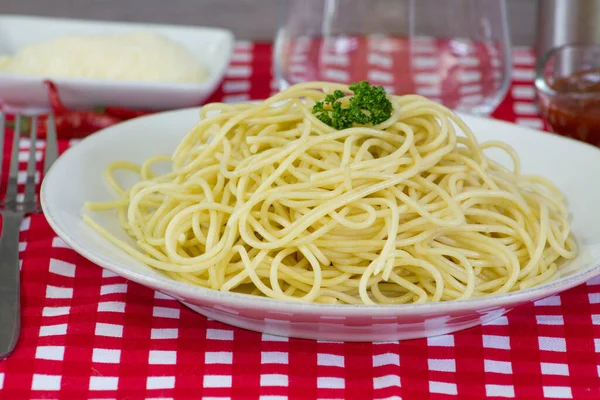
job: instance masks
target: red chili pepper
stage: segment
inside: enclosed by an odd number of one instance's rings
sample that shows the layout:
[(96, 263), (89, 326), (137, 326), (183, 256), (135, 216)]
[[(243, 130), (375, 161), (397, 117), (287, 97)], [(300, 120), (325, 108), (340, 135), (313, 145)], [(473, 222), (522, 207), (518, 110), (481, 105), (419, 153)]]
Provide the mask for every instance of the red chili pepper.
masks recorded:
[(152, 114), (152, 111), (146, 111), (134, 110), (118, 107), (112, 107), (108, 106), (104, 108), (104, 114), (110, 115), (121, 118), (124, 120), (135, 118), (146, 115)]
[[(112, 116), (99, 114), (88, 112), (71, 111), (54, 116), (57, 136), (61, 138), (82, 138), (102, 129), (113, 125), (122, 121), (121, 119)], [(45, 117), (43, 122), (44, 130), (46, 123), (47, 117)]]
[[(52, 81), (46, 80), (43, 82), (47, 85), (49, 100), (54, 114), (57, 136), (64, 138), (81, 138), (102, 129), (120, 122), (125, 119), (114, 115), (109, 115), (88, 111), (79, 111), (71, 110), (65, 106), (61, 99), (56, 85)], [(42, 116), (39, 121), (40, 129), (37, 134), (41, 137), (44, 137), (46, 133), (46, 126), (47, 116)]]
[(52, 81), (48, 80), (44, 80), (44, 84), (46, 84), (48, 88), (49, 101), (53, 111), (56, 114), (68, 112), (70, 111), (64, 104), (60, 98), (58, 90), (56, 86)]
[[(54, 116), (57, 135), (60, 139), (69, 139), (82, 138), (91, 134), (99, 130), (120, 122), (122, 120), (111, 116), (91, 113), (85, 113), (70, 111), (70, 112), (59, 114)], [(37, 138), (45, 138), (47, 135), (47, 115), (40, 115), (37, 120)], [(23, 118), (21, 121), (21, 133), (27, 135), (30, 133), (31, 125), (29, 118)], [(14, 129), (15, 127), (14, 120), (7, 124), (9, 128)]]
[[(63, 139), (82, 138), (102, 129), (123, 121), (152, 113), (151, 111), (145, 111), (131, 110), (119, 107), (104, 107), (100, 112), (88, 111), (77, 111), (69, 109), (61, 100), (57, 87), (52, 81), (46, 80), (44, 82), (48, 88), (49, 101), (53, 110), (57, 136)], [(43, 115), (38, 118), (37, 125), (37, 133), (38, 137), (43, 138), (47, 136), (47, 115)], [(30, 129), (29, 119), (23, 119), (21, 125), (21, 133), (27, 134)], [(14, 123), (9, 125), (14, 129)]]

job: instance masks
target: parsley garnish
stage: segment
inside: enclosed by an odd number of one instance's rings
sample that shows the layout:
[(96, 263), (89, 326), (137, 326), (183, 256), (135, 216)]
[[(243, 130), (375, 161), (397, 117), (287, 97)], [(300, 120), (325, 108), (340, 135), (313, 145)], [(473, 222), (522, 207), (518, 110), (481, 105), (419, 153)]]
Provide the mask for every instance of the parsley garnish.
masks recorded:
[(385, 90), (380, 86), (372, 86), (366, 81), (361, 81), (350, 86), (349, 88), (355, 95), (349, 99), (349, 105), (344, 108), (339, 100), (345, 96), (344, 92), (337, 90), (330, 94), (326, 95), (324, 100), (315, 104), (312, 111), (320, 121), (336, 129), (341, 130), (357, 125), (365, 125), (369, 124), (376, 125), (386, 121), (392, 114), (392, 104), (386, 96)]

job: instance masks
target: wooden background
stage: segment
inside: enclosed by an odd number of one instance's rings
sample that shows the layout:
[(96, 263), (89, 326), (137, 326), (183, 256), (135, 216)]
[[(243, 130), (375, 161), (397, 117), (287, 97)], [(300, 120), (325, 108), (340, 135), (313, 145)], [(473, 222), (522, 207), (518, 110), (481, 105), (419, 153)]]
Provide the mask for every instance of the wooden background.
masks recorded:
[[(232, 30), (238, 39), (247, 39), (270, 40), (274, 37), (279, 13), (283, 0), (0, 0), (0, 14), (28, 14), (63, 17), (124, 21), (135, 21), (216, 26)], [(509, 15), (513, 43), (519, 45), (533, 45), (535, 41), (536, 25), (536, 9), (538, 0), (508, 0)]]

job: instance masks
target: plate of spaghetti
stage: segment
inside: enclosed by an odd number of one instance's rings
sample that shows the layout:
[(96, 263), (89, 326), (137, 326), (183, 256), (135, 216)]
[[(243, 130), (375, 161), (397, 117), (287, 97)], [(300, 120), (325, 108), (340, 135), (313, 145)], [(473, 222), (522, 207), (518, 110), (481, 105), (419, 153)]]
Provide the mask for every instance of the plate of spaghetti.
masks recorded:
[(489, 321), (524, 303), (550, 296), (600, 275), (600, 191), (594, 183), (600, 174), (600, 150), (584, 143), (490, 119), (459, 114), (418, 95), (391, 96), (364, 81), (348, 86), (325, 82), (311, 82), (293, 86), (264, 101), (245, 104), (209, 104), (199, 109), (184, 109), (135, 119), (98, 132), (64, 153), (44, 178), (41, 196), (44, 213), (56, 233), (77, 252), (105, 269), (174, 297), (201, 314), (235, 326), (277, 335), (328, 340), (367, 341), (407, 339), (445, 334)]

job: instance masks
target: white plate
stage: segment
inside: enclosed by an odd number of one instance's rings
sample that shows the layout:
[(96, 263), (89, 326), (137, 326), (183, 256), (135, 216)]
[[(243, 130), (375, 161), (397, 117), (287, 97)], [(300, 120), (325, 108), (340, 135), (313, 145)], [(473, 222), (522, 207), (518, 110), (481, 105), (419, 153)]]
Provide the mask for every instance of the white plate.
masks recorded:
[[(43, 182), (41, 201), (47, 219), (59, 236), (79, 253), (100, 266), (131, 280), (173, 296), (198, 312), (216, 320), (240, 327), (272, 334), (305, 338), (352, 341), (377, 341), (416, 338), (443, 334), (474, 326), (502, 315), (517, 305), (543, 298), (580, 284), (600, 274), (600, 187), (597, 180), (600, 175), (600, 150), (583, 143), (501, 122), (472, 116), (463, 116), (481, 140), (502, 140), (515, 147), (521, 157), (524, 172), (543, 175), (554, 181), (567, 196), (573, 216), (573, 229), (581, 245), (580, 257), (572, 264), (581, 267), (576, 273), (539, 287), (506, 295), (473, 300), (417, 305), (382, 306), (363, 306), (299, 304), (237, 294), (219, 292), (172, 281), (131, 257), (101, 237), (81, 220), (83, 202), (115, 199), (114, 195), (104, 182), (103, 173), (108, 163), (117, 160), (140, 162), (152, 155), (171, 153), (181, 139), (198, 120), (198, 109), (187, 109), (158, 114), (129, 121), (96, 133), (70, 149), (56, 162)], [(107, 212), (93, 215), (105, 228), (122, 238), (127, 237), (121, 230), (116, 217)]]
[[(117, 34), (142, 29), (154, 31), (180, 43), (196, 56), (209, 73), (208, 81), (200, 83), (165, 83), (137, 82), (91, 79), (79, 79), (53, 78), (59, 87), (64, 102), (70, 107), (85, 108), (106, 105), (145, 109), (170, 109), (197, 106), (213, 93), (224, 75), (232, 54), (234, 38), (232, 32), (222, 29), (167, 25), (93, 21), (0, 15), (0, 55), (9, 55), (15, 53), (24, 46), (59, 36), (75, 34)], [(12, 108), (46, 109), (48, 105), (46, 88), (43, 84), (43, 77), (8, 74), (0, 74), (0, 102)]]

